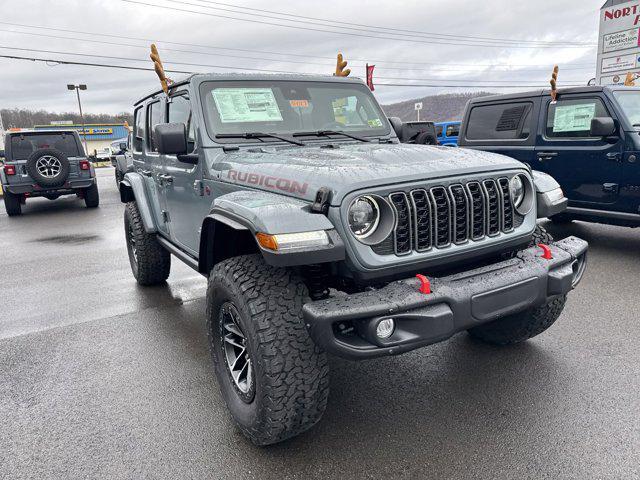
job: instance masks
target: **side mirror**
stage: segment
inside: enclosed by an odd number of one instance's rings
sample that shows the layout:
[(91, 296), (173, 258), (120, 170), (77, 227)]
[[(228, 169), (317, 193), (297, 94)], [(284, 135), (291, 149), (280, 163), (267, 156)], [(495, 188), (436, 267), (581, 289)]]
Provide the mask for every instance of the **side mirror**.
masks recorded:
[(591, 123), (590, 132), (590, 137), (608, 137), (616, 135), (617, 131), (616, 125), (614, 119), (610, 117), (597, 117), (592, 119)]
[(401, 119), (397, 117), (389, 117), (388, 119), (394, 131), (400, 140), (401, 138), (402, 140), (402, 124), (403, 124)]
[(186, 155), (188, 152), (186, 126), (182, 123), (169, 123), (165, 124), (159, 124), (155, 126), (154, 133), (154, 139), (158, 149), (158, 153), (168, 155)]
[(121, 142), (123, 143), (119, 143), (119, 150), (123, 152), (127, 150), (127, 143)]

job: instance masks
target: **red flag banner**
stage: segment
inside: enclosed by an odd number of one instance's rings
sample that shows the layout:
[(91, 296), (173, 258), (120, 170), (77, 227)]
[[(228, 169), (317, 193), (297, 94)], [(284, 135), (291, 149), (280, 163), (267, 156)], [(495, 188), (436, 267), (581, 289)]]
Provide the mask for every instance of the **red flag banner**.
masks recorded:
[(375, 90), (373, 82), (373, 75), (375, 67), (375, 65), (371, 65), (367, 64), (366, 67), (366, 78), (367, 84), (371, 91)]

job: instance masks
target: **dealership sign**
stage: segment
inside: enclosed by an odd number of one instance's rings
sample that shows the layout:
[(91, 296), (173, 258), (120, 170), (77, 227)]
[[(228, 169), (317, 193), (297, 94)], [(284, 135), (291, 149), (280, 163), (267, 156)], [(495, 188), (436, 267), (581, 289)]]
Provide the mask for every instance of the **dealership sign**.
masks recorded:
[(84, 128), (86, 129), (79, 128), (78, 130), (79, 134), (86, 135), (109, 135), (113, 133), (113, 129), (111, 128)]
[(640, 0), (632, 1), (612, 6), (607, 6), (612, 2), (606, 2), (600, 13), (600, 27), (596, 82), (602, 85), (624, 83), (624, 79), (627, 73), (637, 71), (640, 67)]

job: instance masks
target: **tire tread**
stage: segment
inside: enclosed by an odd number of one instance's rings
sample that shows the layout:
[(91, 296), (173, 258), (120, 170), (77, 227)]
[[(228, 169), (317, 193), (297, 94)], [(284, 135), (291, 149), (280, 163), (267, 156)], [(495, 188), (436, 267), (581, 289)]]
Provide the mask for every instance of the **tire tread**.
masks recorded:
[(325, 410), (329, 392), (329, 371), (326, 354), (313, 343), (303, 322), (301, 313), (303, 304), (308, 295), (307, 287), (292, 271), (267, 265), (259, 255), (248, 255), (228, 259), (214, 266), (209, 277), (207, 313), (209, 337), (215, 364), (225, 361), (216, 358), (212, 342), (216, 333), (217, 313), (213, 311), (212, 299), (219, 282), (227, 283), (227, 287), (240, 292), (240, 300), (244, 301), (251, 316), (250, 320), (259, 358), (253, 361), (259, 363), (254, 370), (257, 384), (256, 399), (259, 409), (256, 421), (253, 425), (238, 425), (243, 434), (257, 445), (266, 445), (279, 442), (304, 432), (318, 422)]

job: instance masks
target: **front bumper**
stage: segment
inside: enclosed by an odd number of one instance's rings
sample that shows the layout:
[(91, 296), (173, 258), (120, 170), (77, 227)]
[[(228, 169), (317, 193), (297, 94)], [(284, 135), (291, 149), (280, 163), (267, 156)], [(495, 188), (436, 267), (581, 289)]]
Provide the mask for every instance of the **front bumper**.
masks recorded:
[(6, 185), (2, 188), (14, 194), (23, 194), (28, 193), (31, 197), (40, 196), (45, 196), (48, 194), (54, 194), (75, 193), (76, 190), (90, 187), (97, 181), (93, 175), (91, 178), (72, 180), (65, 182), (65, 184), (59, 187), (51, 188), (44, 188), (37, 184), (27, 183), (23, 184)]
[[(424, 294), (419, 292), (420, 280), (413, 278), (394, 282), (381, 289), (331, 298), (306, 304), (303, 309), (303, 317), (313, 340), (328, 352), (348, 359), (363, 359), (402, 353), (447, 339), (457, 333), (502, 317), (544, 305), (555, 297), (566, 294), (576, 286), (582, 274), (588, 243), (574, 236), (549, 245), (553, 259), (544, 259), (542, 248), (534, 247), (521, 251), (515, 258), (465, 272), (438, 278), (430, 278), (432, 294)], [(381, 320), (393, 318), (396, 326), (391, 338), (379, 339), (375, 333), (377, 325)]]

